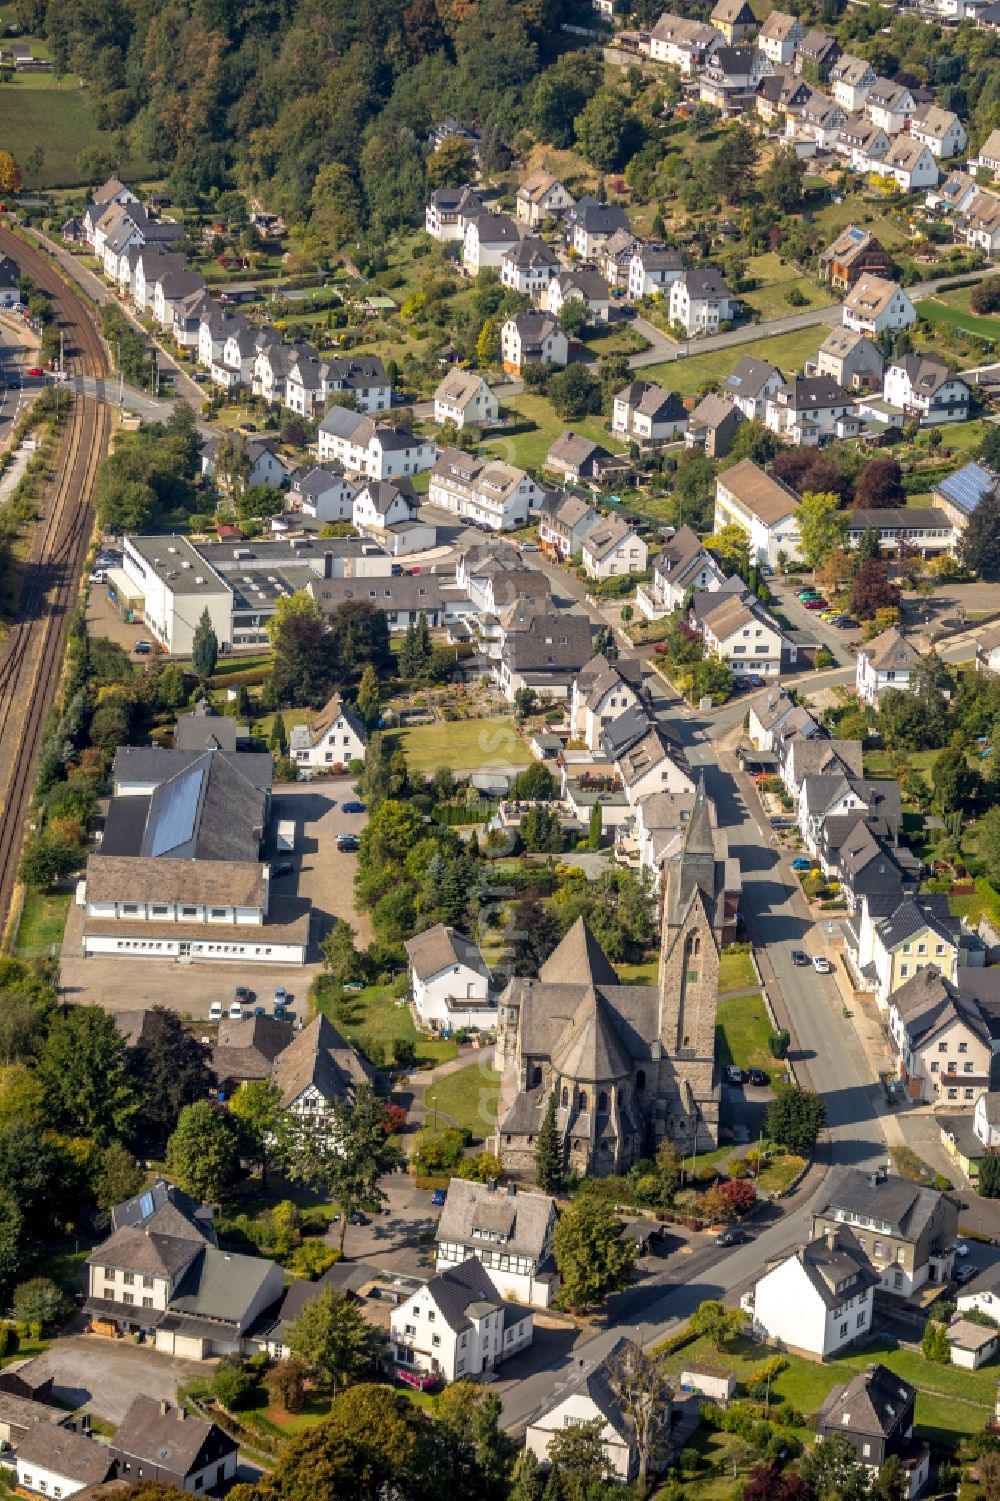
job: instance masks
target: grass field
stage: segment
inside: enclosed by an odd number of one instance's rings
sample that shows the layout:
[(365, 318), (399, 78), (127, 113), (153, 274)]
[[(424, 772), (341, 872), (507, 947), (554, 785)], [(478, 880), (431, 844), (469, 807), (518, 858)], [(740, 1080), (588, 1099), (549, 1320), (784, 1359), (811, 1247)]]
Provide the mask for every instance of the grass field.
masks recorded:
[(61, 946), (69, 906), (72, 898), (70, 892), (46, 893), (30, 887), (26, 895), (14, 946), (15, 952), (26, 957), (48, 955)]
[(356, 994), (349, 995), (336, 1004), (326, 996), (320, 997), (319, 1006), (330, 1018), (339, 1031), (369, 1057), (378, 1064), (391, 1061), (393, 1042), (397, 1040), (413, 1043), (418, 1063), (436, 1064), (449, 1061), (457, 1056), (457, 1045), (451, 1039), (425, 1038), (417, 1032), (408, 1006), (398, 1002), (390, 986), (374, 986)]
[(774, 1068), (775, 1062), (768, 1049), (768, 1040), (772, 1029), (760, 992), (719, 1001), (716, 1032), (720, 1063), (724, 1066), (735, 1063), (743, 1069), (756, 1066), (768, 1071)]
[(499, 394), (502, 406), (520, 422), (533, 424), (530, 430), (509, 434), (498, 434), (486, 440), (483, 449), (516, 466), (536, 470), (541, 468), (551, 444), (567, 429), (600, 444), (613, 454), (622, 452), (622, 445), (609, 435), (602, 417), (594, 416), (571, 422), (558, 418), (547, 398), (537, 394), (523, 393), (505, 402), (501, 388)]
[[(97, 128), (90, 102), (75, 76), (67, 76), (57, 81), (52, 74), (17, 74), (11, 83), (0, 85), (0, 138), (13, 146), (25, 177), (25, 188), (32, 189), (83, 185), (84, 178), (77, 164), (78, 154), (87, 147), (112, 146), (113, 137)], [(43, 152), (41, 170), (33, 174), (27, 171), (24, 164), (37, 147)], [(134, 177), (148, 170), (147, 164), (132, 159), (122, 164), (127, 177)]]
[(793, 1153), (781, 1153), (773, 1158), (766, 1166), (762, 1168), (756, 1181), (762, 1190), (775, 1194), (782, 1194), (798, 1176), (806, 1165), (806, 1159)]
[(623, 963), (614, 965), (620, 984), (634, 986), (653, 986), (657, 984), (659, 969), (659, 956), (657, 955), (639, 963)]
[[(756, 290), (741, 294), (741, 299), (761, 313), (765, 319), (773, 319), (798, 311), (831, 303), (829, 291), (819, 289), (813, 282), (799, 274), (795, 266), (782, 261), (777, 254), (770, 252), (759, 256), (750, 257), (747, 262), (747, 275), (761, 281), (762, 286)], [(788, 302), (786, 295), (794, 287), (806, 300), (795, 307)]]
[(718, 986), (720, 994), (730, 991), (751, 989), (759, 984), (750, 952), (742, 949), (729, 949), (721, 954)]
[(501, 772), (516, 771), (529, 765), (532, 759), (526, 744), (517, 731), (512, 718), (501, 717), (494, 719), (476, 719), (416, 726), (392, 732), (393, 747), (404, 751), (411, 772), (425, 774), (446, 766), (456, 772), (485, 770)]
[(644, 368), (639, 372), (644, 380), (656, 382), (683, 395), (699, 395), (708, 381), (720, 381), (730, 372), (739, 359), (745, 356), (767, 360), (779, 367), (787, 377), (800, 370), (806, 359), (814, 356), (829, 331), (824, 325), (715, 350), (676, 361)]
[(484, 1057), (483, 1062), (476, 1062), (443, 1078), (427, 1091), (425, 1101), (429, 1111), (433, 1106), (452, 1119), (457, 1126), (467, 1129), (478, 1139), (483, 1139), (495, 1126), (499, 1092), (500, 1075), (487, 1064)]
[(933, 326), (944, 324), (990, 339), (1000, 339), (1000, 317), (975, 315), (971, 310), (969, 301), (971, 289), (967, 287), (941, 293), (931, 298), (920, 301), (917, 305), (918, 317)]
[(909, 242), (904, 226), (892, 215), (880, 212), (877, 206), (858, 194), (845, 196), (840, 204), (832, 203), (825, 205), (813, 215), (813, 222), (824, 231), (824, 243), (833, 237), (849, 223), (856, 223), (871, 231), (887, 250), (899, 249)]

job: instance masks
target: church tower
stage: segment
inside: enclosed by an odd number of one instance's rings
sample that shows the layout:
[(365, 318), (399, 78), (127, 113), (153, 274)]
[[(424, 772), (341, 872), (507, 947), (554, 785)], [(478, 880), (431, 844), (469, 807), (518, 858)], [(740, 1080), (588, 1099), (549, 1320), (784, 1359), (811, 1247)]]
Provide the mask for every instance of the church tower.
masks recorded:
[(659, 985), (660, 1099), (656, 1115), (656, 1135), (667, 1134), (681, 1150), (708, 1149), (718, 1143), (719, 1095), (715, 1074), (715, 1036), (717, 1013), (719, 968), (717, 908), (721, 898), (721, 880), (708, 799), (701, 779), (682, 847), (665, 865)]

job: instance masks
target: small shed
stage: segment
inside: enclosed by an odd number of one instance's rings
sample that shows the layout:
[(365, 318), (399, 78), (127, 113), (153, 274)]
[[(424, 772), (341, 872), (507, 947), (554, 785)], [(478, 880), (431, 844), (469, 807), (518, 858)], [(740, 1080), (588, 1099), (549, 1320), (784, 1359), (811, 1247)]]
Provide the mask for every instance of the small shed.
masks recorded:
[(693, 1391), (724, 1406), (734, 1397), (737, 1383), (734, 1371), (724, 1366), (703, 1362), (691, 1362), (681, 1371), (680, 1382), (683, 1391)]
[(951, 1350), (951, 1362), (964, 1369), (973, 1370), (977, 1369), (995, 1354), (1000, 1340), (1000, 1329), (994, 1326), (988, 1327), (957, 1315), (947, 1329), (947, 1340)]

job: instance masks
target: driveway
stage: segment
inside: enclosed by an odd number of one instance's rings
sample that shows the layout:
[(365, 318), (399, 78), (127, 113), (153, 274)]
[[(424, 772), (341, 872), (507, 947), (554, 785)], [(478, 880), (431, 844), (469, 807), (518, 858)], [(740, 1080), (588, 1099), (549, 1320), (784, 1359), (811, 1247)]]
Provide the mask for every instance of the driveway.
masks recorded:
[(359, 946), (365, 947), (372, 941), (369, 913), (355, 909), (353, 892), (357, 855), (340, 853), (335, 846), (338, 833), (360, 835), (367, 822), (367, 814), (345, 814), (342, 803), (357, 800), (352, 777), (319, 778), (307, 783), (276, 785), (272, 798), (272, 827), (282, 818), (296, 821), (296, 849), (292, 854), (280, 853), (275, 858), (293, 864), (293, 874), (280, 880), (276, 888), (281, 894), (309, 899), (313, 913), (313, 938), (318, 943), (338, 918), (348, 922), (357, 929)]
[(196, 1379), (203, 1379), (214, 1370), (214, 1363), (204, 1363), (158, 1354), (151, 1348), (94, 1336), (77, 1335), (59, 1339), (31, 1363), (32, 1375), (53, 1376), (55, 1397), (118, 1425), (138, 1393), (176, 1403), (178, 1388)]

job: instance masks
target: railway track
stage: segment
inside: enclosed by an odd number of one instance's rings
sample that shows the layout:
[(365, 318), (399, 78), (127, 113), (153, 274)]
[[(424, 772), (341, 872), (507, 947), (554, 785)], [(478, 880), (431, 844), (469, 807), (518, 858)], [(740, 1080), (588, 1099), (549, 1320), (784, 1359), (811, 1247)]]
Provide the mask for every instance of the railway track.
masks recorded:
[[(73, 603), (93, 524), (92, 492), (97, 465), (105, 450), (110, 430), (110, 413), (100, 402), (74, 395), (41, 520), (36, 527), (26, 568), (19, 608), (6, 640), (0, 646), (0, 935), (7, 931), (16, 881), (16, 871), (35, 779), (36, 760), (59, 678), (66, 625)], [(66, 368), (72, 373), (97, 377), (107, 375), (107, 362), (99, 333), (85, 305), (56, 272), (44, 254), (0, 228), (0, 254), (9, 254), (36, 285), (51, 294), (54, 314), (64, 334)]]

